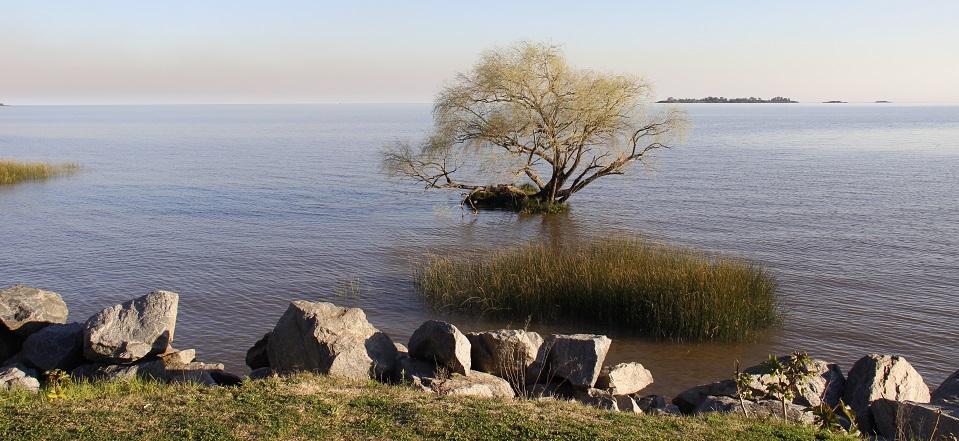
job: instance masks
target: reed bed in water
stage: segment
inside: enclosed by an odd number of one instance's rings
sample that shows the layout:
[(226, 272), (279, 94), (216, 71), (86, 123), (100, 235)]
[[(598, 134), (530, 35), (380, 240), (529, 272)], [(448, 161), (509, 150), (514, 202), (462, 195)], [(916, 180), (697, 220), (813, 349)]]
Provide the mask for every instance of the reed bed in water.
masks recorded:
[(535, 243), (467, 258), (432, 256), (415, 272), (416, 285), (433, 306), (506, 318), (524, 319), (530, 317), (546, 322), (568, 320), (625, 328), (655, 338), (688, 341), (739, 341), (752, 339), (761, 331), (779, 322), (781, 318), (777, 305), (775, 279), (762, 266), (748, 261), (717, 256), (639, 239), (598, 239), (562, 246), (551, 246)]
[(11, 185), (27, 181), (44, 180), (52, 177), (70, 174), (79, 169), (79, 165), (74, 163), (58, 164), (53, 164), (37, 162), (24, 162), (8, 160), (0, 160), (0, 185)]

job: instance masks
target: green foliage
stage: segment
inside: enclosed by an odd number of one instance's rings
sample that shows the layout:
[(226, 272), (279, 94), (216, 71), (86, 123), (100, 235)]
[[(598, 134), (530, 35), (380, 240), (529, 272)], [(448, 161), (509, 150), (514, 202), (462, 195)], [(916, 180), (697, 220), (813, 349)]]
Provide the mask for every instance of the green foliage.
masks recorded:
[(858, 428), (858, 423), (856, 419), (854, 410), (841, 399), (835, 409), (824, 402), (817, 406), (813, 406), (807, 410), (811, 411), (815, 417), (816, 424), (821, 430), (837, 433), (841, 433), (859, 437), (861, 433)]
[(61, 400), (66, 398), (66, 390), (72, 383), (71, 378), (67, 372), (59, 369), (55, 369), (50, 371), (46, 372), (46, 397), (51, 400)]
[(741, 406), (744, 416), (749, 416), (745, 401), (753, 398), (753, 391), (751, 387), (752, 380), (752, 376), (741, 371), (741, 364), (739, 360), (736, 360), (735, 365), (734, 381), (735, 381), (737, 397), (739, 398)]
[(773, 355), (762, 365), (774, 381), (767, 386), (767, 395), (780, 401), (782, 405), (782, 419), (787, 420), (786, 405), (793, 400), (812, 375), (808, 367), (812, 364), (812, 359), (805, 352), (795, 352), (781, 359)]
[(65, 397), (56, 401), (45, 398), (49, 385), (38, 395), (0, 390), (0, 439), (7, 441), (44, 440), (77, 440), (98, 441), (122, 439), (155, 440), (234, 440), (381, 439), (400, 440), (441, 439), (472, 440), (670, 440), (675, 439), (724, 440), (852, 440), (846, 435), (820, 431), (816, 428), (775, 421), (745, 419), (732, 414), (691, 417), (653, 416), (610, 412), (573, 403), (557, 401), (500, 400), (426, 394), (407, 387), (343, 380), (311, 374), (246, 382), (236, 387), (208, 387), (186, 384), (163, 384), (139, 380), (95, 383), (78, 383), (65, 389)]
[(531, 243), (514, 248), (490, 252), (468, 258), (431, 257), (415, 274), (418, 287), (428, 301), (436, 307), (509, 318), (532, 318), (543, 321), (561, 321), (578, 320), (607, 325), (613, 324), (652, 337), (677, 340), (696, 340), (740, 341), (751, 339), (780, 320), (776, 302), (776, 281), (762, 267), (746, 261), (711, 256), (681, 248), (653, 243), (639, 239), (598, 239), (559, 245)]
[(18, 162), (14, 161), (0, 160), (0, 186), (5, 185), (11, 185), (26, 181), (37, 180), (41, 180), (56, 176), (70, 174), (79, 169), (78, 165), (74, 163), (55, 165), (44, 163)]

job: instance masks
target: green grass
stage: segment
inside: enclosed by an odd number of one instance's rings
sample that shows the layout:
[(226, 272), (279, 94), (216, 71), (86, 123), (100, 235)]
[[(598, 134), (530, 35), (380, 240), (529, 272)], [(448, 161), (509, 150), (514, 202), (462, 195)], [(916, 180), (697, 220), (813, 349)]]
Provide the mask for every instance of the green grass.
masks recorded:
[(529, 317), (544, 321), (579, 321), (624, 328), (650, 337), (691, 341), (734, 341), (749, 340), (779, 321), (775, 279), (760, 266), (746, 261), (710, 256), (690, 250), (648, 242), (640, 239), (610, 240), (600, 239), (559, 246), (550, 246), (533, 243), (472, 258), (431, 257), (415, 274), (418, 288), (433, 306), (500, 317), (522, 319)]
[(23, 162), (7, 160), (0, 160), (0, 185), (11, 185), (27, 181), (43, 180), (52, 177), (69, 174), (75, 172), (79, 167), (76, 163), (57, 164), (53, 164), (34, 162)]
[(235, 388), (227, 388), (133, 382), (86, 384), (67, 387), (63, 398), (51, 399), (44, 396), (0, 391), (0, 439), (7, 441), (34, 440), (105, 440), (128, 439), (161, 440), (351, 440), (368, 439), (401, 440), (428, 439), (461, 440), (757, 440), (812, 440), (851, 439), (776, 420), (748, 420), (736, 415), (713, 415), (706, 417), (657, 417), (608, 412), (569, 402), (545, 401), (505, 401), (451, 396), (439, 397), (398, 386), (344, 381), (311, 374), (302, 374), (292, 377), (249, 382)]

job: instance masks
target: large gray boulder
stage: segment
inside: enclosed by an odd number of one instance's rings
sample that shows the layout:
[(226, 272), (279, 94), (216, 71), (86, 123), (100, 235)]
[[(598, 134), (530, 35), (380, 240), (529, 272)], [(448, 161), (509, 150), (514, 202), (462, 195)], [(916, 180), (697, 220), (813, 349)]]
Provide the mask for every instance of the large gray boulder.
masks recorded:
[[(806, 372), (811, 374), (791, 403), (803, 406), (817, 406), (824, 402), (832, 407), (836, 406), (843, 395), (845, 380), (841, 370), (837, 364), (813, 358), (806, 366)], [(738, 398), (736, 386), (734, 380), (724, 380), (713, 383), (694, 387), (681, 392), (672, 401), (685, 413), (690, 413), (708, 397), (727, 397)], [(753, 396), (760, 399), (766, 396), (770, 386), (778, 380), (775, 376), (771, 375), (765, 363), (747, 368), (743, 372), (751, 376), (750, 391)], [(780, 361), (784, 361), (784, 357), (780, 357)]]
[(596, 388), (607, 390), (614, 395), (624, 395), (636, 393), (653, 383), (653, 378), (651, 372), (639, 363), (633, 362), (622, 363), (603, 369), (596, 383)]
[(254, 345), (246, 352), (245, 363), (252, 370), (270, 366), (267, 349), (269, 338), (272, 333), (268, 331), (261, 339), (254, 343)]
[(267, 351), (270, 367), (278, 373), (305, 370), (352, 379), (384, 379), (392, 371), (398, 353), (391, 339), (368, 322), (364, 312), (357, 308), (343, 308), (327, 302), (312, 302), (299, 300), (292, 302), (275, 326), (267, 344)]
[(22, 361), (43, 371), (58, 369), (69, 371), (83, 363), (82, 348), (83, 325), (79, 323), (71, 323), (69, 324), (52, 324), (28, 336), (24, 342), (20, 356)]
[(16, 285), (0, 290), (0, 327), (12, 332), (21, 338), (23, 338), (47, 325), (57, 323), (65, 323), (68, 315), (68, 309), (59, 294), (23, 285)]
[(471, 343), (463, 333), (453, 325), (442, 321), (431, 320), (424, 323), (415, 330), (408, 343), (409, 356), (433, 362), (446, 369), (451, 373), (458, 373), (464, 375), (471, 375)]
[[(751, 417), (774, 418), (782, 418), (782, 403), (776, 400), (767, 399), (755, 401), (745, 400), (741, 403), (739, 399), (725, 396), (711, 397), (706, 398), (702, 403), (693, 410), (692, 414), (723, 413), (736, 413), (743, 414), (742, 407), (743, 403)], [(806, 411), (804, 406), (793, 403), (786, 403), (786, 416), (788, 420), (805, 424), (814, 424), (815, 416), (810, 412)]]
[(546, 339), (540, 349), (536, 362), (531, 369), (540, 380), (553, 381), (554, 377), (564, 379), (574, 386), (586, 389), (594, 386), (601, 372), (603, 363), (612, 341), (607, 337), (602, 335), (582, 334), (552, 335)]
[(494, 330), (496, 331), (472, 332), (466, 334), (471, 346), (471, 368), (480, 371), (525, 382), (528, 369), (535, 361), (544, 339), (537, 333), (523, 330)]
[(878, 399), (871, 404), (870, 408), (876, 432), (889, 440), (948, 440), (959, 439), (959, 408), (952, 406), (940, 406), (929, 404), (897, 401), (888, 399)]
[(35, 393), (39, 391), (39, 380), (37, 379), (38, 373), (28, 368), (19, 366), (9, 366), (0, 368), (0, 390), (23, 390)]
[(515, 396), (513, 389), (507, 381), (496, 376), (482, 372), (474, 371), (468, 376), (455, 373), (444, 379), (429, 379), (426, 383), (433, 391), (440, 395), (470, 396), (486, 398), (500, 398), (509, 399)]
[[(818, 359), (810, 359), (810, 362), (805, 365), (805, 372), (809, 375), (793, 402), (800, 405), (811, 406), (817, 406), (824, 402), (830, 406), (835, 407), (843, 396), (845, 385), (845, 378), (840, 368), (837, 364)], [(752, 381), (750, 386), (756, 396), (764, 396), (767, 392), (770, 385), (776, 383), (779, 379), (772, 375), (765, 364), (761, 364), (743, 370), (752, 376)], [(790, 356), (779, 357), (779, 361), (783, 363), (787, 362)]]
[(844, 398), (845, 403), (855, 411), (860, 428), (867, 430), (872, 429), (872, 420), (869, 408), (871, 403), (880, 399), (887, 399), (895, 401), (911, 401), (919, 403), (928, 403), (931, 399), (929, 388), (924, 382), (921, 376), (902, 356), (872, 354), (858, 360), (849, 372), (846, 383)]
[(153, 291), (148, 295), (107, 308), (92, 316), (85, 324), (83, 333), (84, 355), (90, 361), (106, 363), (131, 363), (148, 356), (166, 352), (173, 340), (177, 315), (178, 293), (166, 291)]
[(933, 404), (948, 405), (959, 407), (959, 370), (957, 370), (940, 385), (931, 395), (931, 400)]

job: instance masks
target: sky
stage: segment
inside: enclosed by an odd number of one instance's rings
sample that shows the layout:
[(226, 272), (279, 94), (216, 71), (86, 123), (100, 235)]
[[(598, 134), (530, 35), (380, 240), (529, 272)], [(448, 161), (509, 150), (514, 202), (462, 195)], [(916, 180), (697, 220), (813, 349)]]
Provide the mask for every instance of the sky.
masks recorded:
[(458, 72), (469, 70), (481, 51), (523, 40), (548, 42), (563, 47), (571, 65), (603, 71), (640, 75), (655, 84), (656, 97), (749, 96), (785, 96), (809, 103), (827, 100), (959, 103), (959, 1), (654, 1), (361, 1), (112, 1), (0, 0), (0, 101), (9, 104), (79, 104), (427, 102)]

